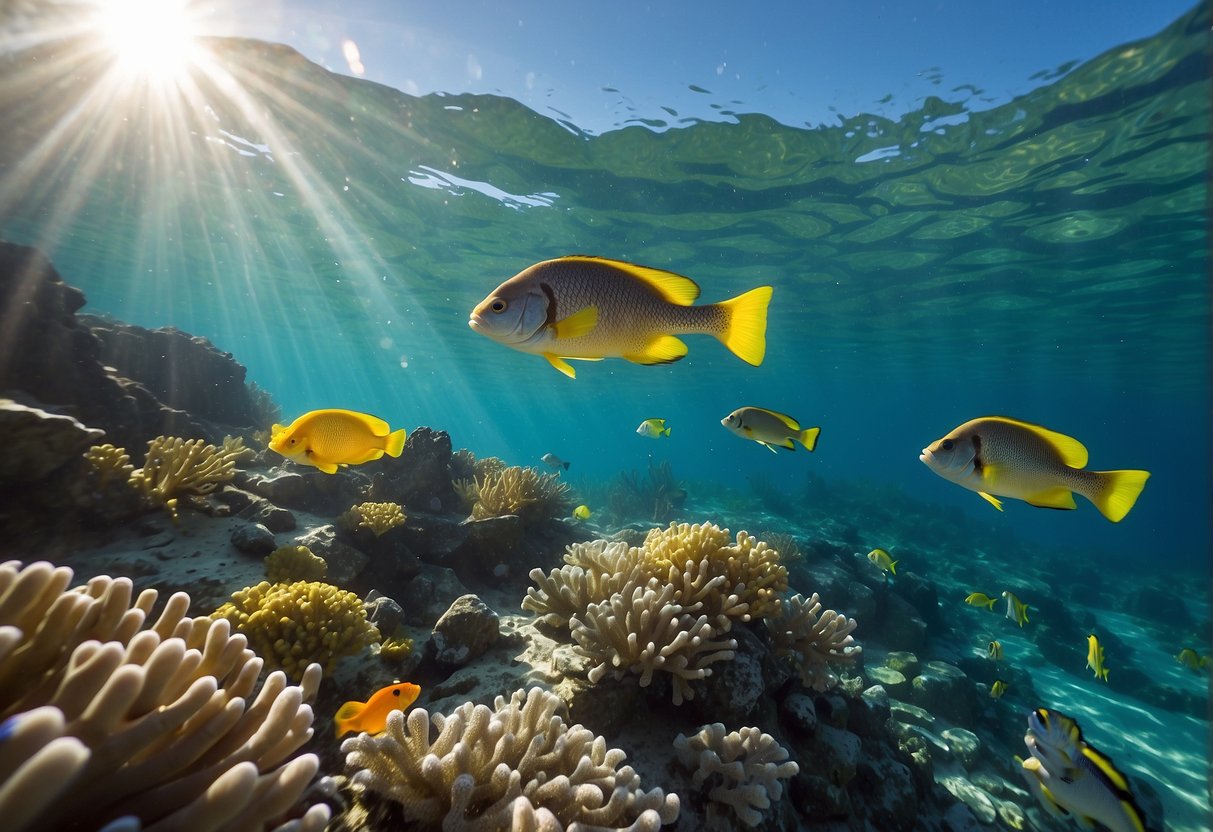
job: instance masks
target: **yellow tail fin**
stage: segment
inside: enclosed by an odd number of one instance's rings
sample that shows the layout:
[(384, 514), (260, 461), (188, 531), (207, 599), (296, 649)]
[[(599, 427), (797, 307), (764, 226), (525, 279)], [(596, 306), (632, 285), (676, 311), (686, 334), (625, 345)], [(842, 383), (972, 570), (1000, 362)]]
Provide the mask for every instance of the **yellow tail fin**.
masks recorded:
[(768, 306), (774, 289), (769, 286), (761, 286), (719, 304), (728, 314), (728, 323), (724, 332), (718, 336), (728, 349), (744, 361), (758, 367), (764, 359), (766, 346), (765, 339)]
[(1121, 470), (1115, 471), (1093, 472), (1098, 482), (1087, 496), (1108, 520), (1115, 522), (1121, 521), (1133, 507), (1151, 474), (1147, 471), (1139, 470)]
[(797, 438), (805, 448), (811, 452), (815, 450), (815, 446), (820, 432), (820, 427), (812, 427), (801, 432)]
[(401, 428), (393, 432), (388, 435), (384, 450), (386, 454), (392, 457), (398, 457), (401, 455), (407, 435), (405, 429)]

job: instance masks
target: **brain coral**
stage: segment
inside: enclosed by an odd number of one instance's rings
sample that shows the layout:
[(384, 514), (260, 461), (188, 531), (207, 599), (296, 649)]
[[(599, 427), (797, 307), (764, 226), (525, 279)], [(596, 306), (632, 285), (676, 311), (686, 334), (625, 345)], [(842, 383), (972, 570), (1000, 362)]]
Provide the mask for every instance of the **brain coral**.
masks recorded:
[(263, 830), (288, 824), (297, 832), (319, 832), (328, 822), (328, 807), (317, 804), (296, 820), (287, 820), (319, 768), (315, 755), (291, 756), (312, 737), (310, 701), (319, 685), (320, 667), (309, 667), (300, 686), (288, 686), (284, 673), (270, 673), (257, 690), (262, 663), (225, 621), (187, 617), (190, 597), (180, 592), (170, 597), (155, 620), (150, 616), (158, 594), (149, 588), (134, 598), (131, 580), (101, 576), (71, 590), (72, 570), (42, 562), (25, 565), (12, 561), (0, 565), (0, 756), (0, 813), (5, 831), (97, 829), (116, 820), (118, 829), (137, 830), (150, 823), (157, 830)]
[(230, 602), (220, 607), (211, 617), (227, 619), (235, 629), (247, 636), (252, 647), (272, 666), (281, 668), (293, 679), (299, 678), (306, 666), (315, 661), (328, 673), (338, 659), (357, 653), (381, 639), (377, 627), (368, 621), (364, 604), (355, 594), (326, 583), (301, 581), (273, 584), (267, 582), (235, 592)]
[[(400, 804), (406, 820), (422, 829), (499, 830), (624, 829), (652, 832), (677, 819), (680, 804), (676, 794), (664, 795), (661, 789), (643, 792), (638, 775), (630, 766), (620, 766), (626, 758), (624, 751), (607, 748), (605, 740), (579, 725), (568, 726), (556, 712), (563, 702), (554, 694), (536, 688), (516, 692), (507, 700), (498, 695), (493, 708), (468, 702), (447, 716), (416, 708), (406, 715), (394, 710), (388, 717), (385, 733), (374, 736), (363, 732), (341, 744), (355, 789), (366, 789)], [(431, 721), (438, 735), (431, 739)]]

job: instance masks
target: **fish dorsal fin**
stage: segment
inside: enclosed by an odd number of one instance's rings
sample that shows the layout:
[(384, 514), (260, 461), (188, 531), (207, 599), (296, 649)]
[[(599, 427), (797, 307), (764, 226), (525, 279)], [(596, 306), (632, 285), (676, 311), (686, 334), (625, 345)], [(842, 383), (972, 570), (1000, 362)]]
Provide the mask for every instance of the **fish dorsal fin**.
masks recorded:
[(318, 419), (327, 416), (337, 416), (360, 423), (375, 436), (387, 436), (391, 431), (389, 424), (385, 421), (373, 415), (344, 409), (328, 409), (330, 410), (317, 411), (312, 415)]
[(801, 428), (797, 420), (785, 414), (775, 411), (763, 408), (754, 408), (774, 417), (784, 424), (790, 430), (799, 433)]
[(598, 321), (598, 306), (590, 305), (554, 323), (553, 327), (555, 336), (558, 340), (565, 340), (585, 336), (594, 329)]
[(1083, 745), (1082, 752), (1083, 757), (1093, 765), (1099, 778), (1104, 781), (1115, 791), (1123, 795), (1129, 795), (1129, 789), (1127, 779), (1113, 764), (1105, 755), (1088, 745)]
[(1088, 461), (1088, 451), (1082, 443), (1072, 437), (1056, 432), (1035, 424), (1006, 417), (990, 417), (995, 420), (1011, 424), (1031, 431), (1046, 441), (1058, 451), (1065, 465), (1076, 468), (1082, 468), (1086, 466)]
[(677, 305), (690, 306), (700, 295), (701, 291), (699, 286), (689, 278), (675, 273), (659, 269), (607, 258), (577, 255), (566, 258), (568, 260), (604, 264), (624, 272), (652, 287), (669, 302)]

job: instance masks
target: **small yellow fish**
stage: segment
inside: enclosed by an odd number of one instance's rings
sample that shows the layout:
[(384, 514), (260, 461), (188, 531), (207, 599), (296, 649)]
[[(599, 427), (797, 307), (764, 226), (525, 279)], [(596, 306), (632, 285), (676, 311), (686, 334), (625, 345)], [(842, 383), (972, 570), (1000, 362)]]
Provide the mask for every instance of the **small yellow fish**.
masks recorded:
[(1210, 662), (1210, 657), (1198, 654), (1197, 651), (1191, 648), (1183, 648), (1176, 657), (1177, 661), (1192, 670), (1197, 671), (1207, 668)]
[(398, 683), (383, 688), (373, 694), (367, 702), (349, 701), (342, 705), (335, 715), (336, 735), (339, 738), (346, 733), (356, 731), (374, 734), (383, 732), (387, 717), (392, 710), (405, 711), (419, 696), (421, 689), (418, 685), (407, 683)]
[(899, 561), (893, 561), (887, 551), (881, 548), (876, 548), (867, 554), (867, 559), (882, 570), (896, 575), (895, 567)]
[(1001, 596), (1007, 600), (1007, 606), (1006, 617), (1015, 622), (1022, 628), (1024, 624), (1029, 621), (1027, 614), (1030, 607), (1024, 603), (1013, 593), (1009, 591), (1004, 591)]
[(607, 258), (577, 255), (543, 261), (533, 265), (501, 284), (472, 310), (468, 323), (476, 332), (519, 351), (542, 355), (554, 368), (573, 379), (576, 373), (565, 359), (596, 360), (615, 356), (643, 365), (670, 363), (683, 359), (689, 349), (677, 334), (711, 334), (745, 362), (758, 367), (764, 359), (767, 310), (773, 287), (761, 286), (728, 301), (692, 307), (701, 290), (691, 279), (674, 273)]
[(1088, 460), (1088, 450), (1075, 439), (1030, 423), (1003, 417), (982, 417), (963, 424), (922, 450), (920, 460), (940, 476), (976, 492), (1001, 511), (1001, 504), (996, 495), (1021, 499), (1033, 506), (1058, 509), (1075, 509), (1073, 493), (1079, 493), (1092, 502), (1109, 521), (1120, 522), (1134, 505), (1151, 473), (1141, 470), (1097, 471), (1084, 470)]
[(573, 511), (573, 517), (579, 520), (585, 520), (589, 519), (592, 513), (587, 505), (582, 504), (576, 507)]
[(637, 434), (647, 438), (658, 439), (664, 436), (669, 437), (672, 429), (666, 426), (666, 419), (651, 418), (643, 420), (636, 430)]
[(989, 694), (990, 698), (999, 699), (1005, 694), (1009, 687), (1009, 683), (1000, 679), (996, 679), (990, 689)]
[(1104, 649), (1100, 644), (1096, 635), (1092, 634), (1088, 636), (1088, 648), (1087, 667), (1094, 671), (1095, 678), (1100, 679), (1107, 682), (1108, 671), (1104, 663)]
[(1001, 661), (1004, 657), (1004, 652), (1003, 647), (999, 641), (995, 640), (988, 643), (987, 656), (994, 661)]
[(964, 599), (965, 603), (976, 607), (985, 606), (992, 612), (997, 600), (980, 592), (973, 592)]
[(820, 431), (820, 427), (802, 429), (798, 421), (788, 415), (764, 408), (748, 406), (737, 409), (721, 420), (721, 424), (731, 432), (743, 438), (757, 442), (773, 452), (777, 447), (795, 451), (795, 443), (800, 442), (810, 453), (814, 450)]
[(354, 465), (381, 458), (385, 454), (394, 457), (400, 457), (406, 438), (406, 432), (403, 428), (392, 432), (388, 423), (372, 415), (341, 409), (314, 410), (299, 417), (287, 427), (275, 424), (272, 429), (268, 448), (299, 464), (311, 465), (326, 473), (335, 473), (339, 465)]

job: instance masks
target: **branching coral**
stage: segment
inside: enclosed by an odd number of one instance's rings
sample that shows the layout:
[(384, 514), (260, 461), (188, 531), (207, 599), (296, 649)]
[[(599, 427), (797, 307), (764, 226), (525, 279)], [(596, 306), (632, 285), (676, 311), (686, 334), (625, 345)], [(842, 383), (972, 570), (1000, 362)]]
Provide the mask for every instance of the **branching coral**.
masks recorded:
[(295, 581), (321, 581), (327, 576), (327, 562), (321, 557), (314, 554), (307, 546), (297, 545), (287, 545), (274, 550), (264, 561), (267, 579), (272, 583), (287, 583)]
[(734, 639), (716, 640), (716, 633), (706, 615), (693, 616), (695, 607), (687, 608), (675, 601), (676, 587), (653, 579), (643, 586), (634, 586), (631, 591), (617, 593), (605, 602), (589, 605), (585, 612), (572, 619), (570, 625), (580, 653), (595, 663), (587, 675), (594, 684), (610, 672), (618, 679), (629, 673), (639, 674), (641, 687), (649, 686), (656, 670), (671, 674), (674, 705), (694, 697), (689, 682), (710, 675), (709, 664), (733, 658), (736, 643)]
[(402, 635), (386, 638), (378, 645), (377, 654), (382, 660), (393, 663), (403, 662), (413, 654), (414, 644), (412, 639)]
[(407, 518), (401, 506), (393, 502), (365, 502), (353, 506), (340, 517), (342, 524), (351, 530), (363, 528), (373, 532), (377, 538), (390, 530), (404, 524)]
[[(100, 577), (69, 591), (73, 572), (44, 563), (0, 563), (0, 717), (0, 815), (7, 830), (96, 828), (119, 817), (123, 829), (185, 830), (266, 829), (285, 820), (319, 769), (314, 754), (288, 759), (312, 736), (310, 705), (321, 677), (318, 665), (307, 670), (299, 687), (289, 686), (283, 673), (271, 673), (257, 691), (262, 663), (224, 621), (188, 617), (189, 597), (181, 592), (170, 597), (154, 623), (149, 618), (158, 594), (149, 588), (135, 598), (129, 579)], [(314, 806), (291, 828), (318, 831), (328, 822), (328, 807)]]
[(272, 666), (281, 667), (292, 679), (298, 679), (309, 664), (318, 662), (327, 674), (338, 659), (357, 653), (380, 639), (378, 628), (368, 621), (364, 604), (355, 594), (325, 583), (298, 581), (290, 584), (262, 582), (234, 593), (231, 602), (224, 604), (211, 617), (229, 620), (235, 629), (247, 636), (252, 647)]
[(638, 567), (630, 557), (626, 543), (599, 540), (586, 543), (571, 544), (565, 557), (568, 564), (545, 575), (542, 569), (531, 569), (530, 576), (537, 586), (528, 588), (526, 597), (522, 602), (522, 608), (535, 612), (550, 626), (566, 627), (574, 616), (584, 612), (590, 604), (605, 601), (639, 576)]
[(434, 714), (432, 721), (438, 735), (431, 741), (431, 719), (425, 709), (415, 708), (407, 715), (395, 710), (388, 716), (385, 732), (376, 736), (363, 733), (341, 744), (355, 788), (363, 788), (401, 804), (409, 820), (426, 829), (492, 830), (507, 829), (606, 829), (655, 830), (678, 819), (679, 803), (676, 794), (664, 795), (661, 789), (642, 791), (637, 773), (629, 766), (620, 767), (627, 755), (580, 725), (568, 726), (556, 712), (562, 703), (557, 695), (533, 687), (529, 692), (517, 691), (508, 700), (498, 695), (493, 709), (467, 702), (450, 715)]
[(179, 496), (187, 494), (202, 495), (210, 493), (222, 482), (230, 481), (234, 477), (235, 463), (249, 451), (240, 439), (225, 438), (221, 449), (200, 439), (186, 440), (176, 437), (161, 436), (150, 441), (143, 468), (131, 472), (129, 481), (134, 488), (152, 503), (165, 506), (175, 520)]
[[(710, 784), (709, 799), (729, 809), (747, 826), (754, 828), (762, 822), (764, 810), (782, 797), (783, 787), (782, 780), (795, 776), (800, 769), (796, 762), (787, 760), (789, 754), (774, 738), (755, 727), (746, 727), (728, 734), (723, 723), (704, 725), (698, 733), (689, 737), (679, 734), (673, 743), (681, 763), (694, 770), (692, 783), (697, 787)], [(709, 810), (707, 829), (734, 829), (732, 820)]]
[(90, 447), (83, 456), (95, 473), (97, 480), (97, 488), (102, 491), (112, 482), (119, 482), (125, 484), (129, 481), (134, 469), (129, 456), (123, 448), (119, 448), (109, 443)]
[(475, 499), (471, 512), (472, 518), (479, 519), (509, 515), (518, 515), (530, 521), (565, 515), (569, 504), (569, 487), (555, 474), (541, 474), (532, 468), (513, 466), (483, 474), (476, 474), (474, 491), (467, 491), (465, 497), (474, 493)]
[(775, 654), (790, 657), (805, 687), (823, 691), (837, 684), (838, 678), (831, 665), (852, 664), (863, 651), (851, 634), (857, 626), (855, 621), (832, 610), (823, 611), (819, 595), (815, 592), (808, 600), (798, 593), (785, 600), (780, 614), (766, 620)]

